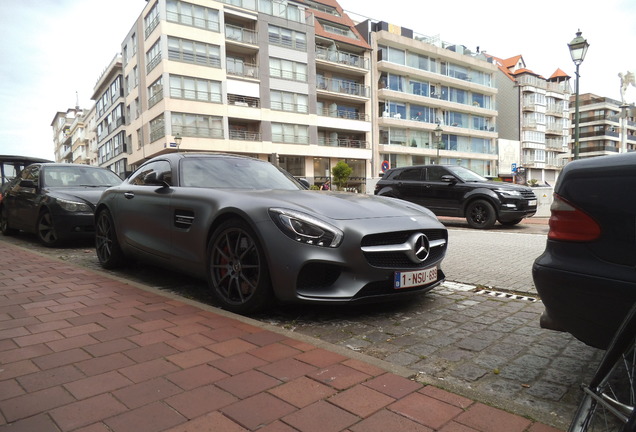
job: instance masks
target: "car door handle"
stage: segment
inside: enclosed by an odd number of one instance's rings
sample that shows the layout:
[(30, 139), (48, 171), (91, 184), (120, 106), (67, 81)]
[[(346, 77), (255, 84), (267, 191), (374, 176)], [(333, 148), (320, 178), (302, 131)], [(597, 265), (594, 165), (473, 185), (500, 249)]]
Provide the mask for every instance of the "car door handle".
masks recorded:
[(125, 192), (124, 195), (125, 198), (130, 199), (134, 198), (134, 196), (135, 196), (133, 192)]

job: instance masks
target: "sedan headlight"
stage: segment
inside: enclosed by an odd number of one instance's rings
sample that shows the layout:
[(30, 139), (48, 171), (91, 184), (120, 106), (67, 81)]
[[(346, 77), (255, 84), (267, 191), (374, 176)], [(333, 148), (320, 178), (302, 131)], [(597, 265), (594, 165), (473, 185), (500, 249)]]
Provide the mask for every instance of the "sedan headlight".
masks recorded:
[(522, 197), (522, 195), (520, 191), (512, 190), (500, 189), (496, 189), (495, 192), (496, 192), (504, 197), (512, 197), (517, 198)]
[(90, 206), (82, 202), (71, 201), (57, 198), (56, 201), (60, 206), (63, 209), (69, 212), (92, 212)]
[(285, 234), (292, 239), (305, 244), (334, 248), (339, 246), (342, 240), (344, 234), (340, 229), (305, 213), (279, 208), (272, 208), (268, 210), (272, 219), (281, 230)]

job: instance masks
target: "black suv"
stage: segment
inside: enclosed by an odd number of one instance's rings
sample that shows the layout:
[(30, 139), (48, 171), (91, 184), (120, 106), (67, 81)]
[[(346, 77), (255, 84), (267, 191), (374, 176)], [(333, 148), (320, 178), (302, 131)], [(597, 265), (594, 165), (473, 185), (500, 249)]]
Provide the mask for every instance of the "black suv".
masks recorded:
[(537, 206), (537, 198), (529, 187), (500, 182), (490, 181), (465, 167), (449, 165), (424, 165), (395, 168), (388, 170), (378, 182), (374, 192), (377, 195), (399, 198), (425, 206), (439, 216), (465, 217), (471, 227), (483, 229), (491, 228), (497, 221), (505, 225), (516, 225), (524, 218), (535, 215)]

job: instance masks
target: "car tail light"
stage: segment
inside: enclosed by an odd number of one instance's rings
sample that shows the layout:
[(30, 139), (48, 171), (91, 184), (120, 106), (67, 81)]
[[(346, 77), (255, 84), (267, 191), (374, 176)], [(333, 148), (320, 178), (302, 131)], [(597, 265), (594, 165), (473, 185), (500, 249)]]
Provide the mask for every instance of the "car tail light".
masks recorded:
[(601, 231), (599, 224), (589, 215), (574, 205), (555, 193), (553, 202), (551, 206), (551, 216), (549, 220), (549, 228), (548, 239), (554, 240), (580, 242), (587, 242), (595, 240), (599, 238)]

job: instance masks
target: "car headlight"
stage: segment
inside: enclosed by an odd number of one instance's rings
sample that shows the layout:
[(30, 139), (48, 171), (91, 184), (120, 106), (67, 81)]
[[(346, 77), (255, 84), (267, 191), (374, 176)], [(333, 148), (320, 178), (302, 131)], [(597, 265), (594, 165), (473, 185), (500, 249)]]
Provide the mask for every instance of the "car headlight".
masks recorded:
[(270, 216), (283, 233), (292, 239), (302, 243), (318, 246), (335, 248), (339, 246), (342, 240), (344, 233), (338, 228), (307, 214), (291, 210), (279, 208), (271, 208), (269, 211)]
[(71, 201), (57, 198), (56, 201), (60, 206), (63, 209), (69, 212), (88, 212), (92, 211), (89, 205), (81, 202)]
[(508, 190), (496, 189), (495, 192), (505, 197), (512, 197), (517, 198), (522, 196), (521, 192), (520, 191), (512, 190)]

